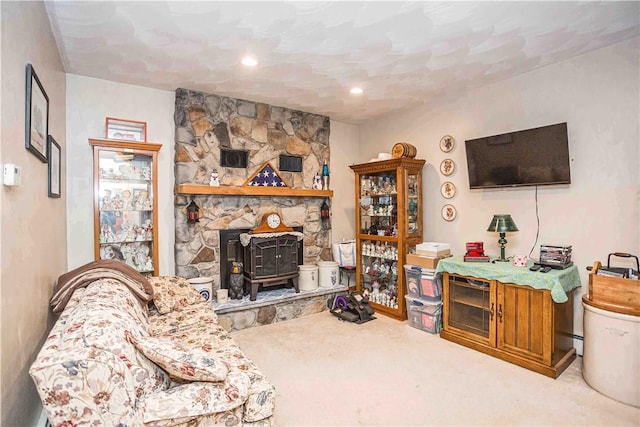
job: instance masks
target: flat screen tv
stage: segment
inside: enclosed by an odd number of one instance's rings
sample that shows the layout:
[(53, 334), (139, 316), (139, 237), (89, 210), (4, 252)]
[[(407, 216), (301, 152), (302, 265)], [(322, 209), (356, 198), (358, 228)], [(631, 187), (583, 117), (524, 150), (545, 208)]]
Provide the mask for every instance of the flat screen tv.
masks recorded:
[(570, 184), (570, 162), (568, 144), (567, 123), (561, 123), (547, 126), (469, 140), (465, 141), (470, 189), (528, 186), (563, 184)]

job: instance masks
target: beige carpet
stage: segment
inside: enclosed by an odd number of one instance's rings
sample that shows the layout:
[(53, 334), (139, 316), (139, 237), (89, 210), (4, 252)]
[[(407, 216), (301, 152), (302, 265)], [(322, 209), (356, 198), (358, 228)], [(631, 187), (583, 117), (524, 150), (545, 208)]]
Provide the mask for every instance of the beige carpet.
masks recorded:
[(376, 320), (360, 325), (342, 322), (328, 312), (235, 332), (232, 336), (277, 388), (275, 421), (281, 426), (424, 426), (432, 425), (497, 426), (573, 426), (640, 426), (640, 409), (620, 403), (602, 395), (589, 387), (581, 377), (581, 357), (577, 359), (559, 378), (555, 380), (442, 339), (381, 315)]

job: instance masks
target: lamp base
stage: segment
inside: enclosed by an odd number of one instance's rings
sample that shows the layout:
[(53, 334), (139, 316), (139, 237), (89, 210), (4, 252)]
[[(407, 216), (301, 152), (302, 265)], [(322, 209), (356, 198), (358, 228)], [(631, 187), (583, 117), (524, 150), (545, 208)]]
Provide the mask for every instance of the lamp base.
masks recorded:
[(511, 259), (509, 258), (498, 258), (500, 259), (496, 259), (492, 261), (492, 263), (501, 262), (511, 262)]

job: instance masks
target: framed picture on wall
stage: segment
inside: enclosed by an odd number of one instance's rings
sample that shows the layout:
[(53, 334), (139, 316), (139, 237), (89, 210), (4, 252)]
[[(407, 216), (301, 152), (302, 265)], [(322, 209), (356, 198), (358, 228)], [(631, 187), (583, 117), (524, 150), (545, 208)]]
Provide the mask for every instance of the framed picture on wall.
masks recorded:
[(121, 119), (107, 117), (105, 126), (106, 132), (106, 138), (141, 142), (146, 142), (147, 138), (146, 129), (146, 122)]
[(25, 122), (25, 148), (30, 151), (43, 162), (47, 163), (47, 143), (48, 129), (49, 107), (49, 99), (32, 65), (27, 63), (26, 74), (26, 99)]
[(58, 143), (54, 139), (53, 137), (49, 136), (48, 141), (48, 196), (54, 198), (61, 198), (61, 149)]

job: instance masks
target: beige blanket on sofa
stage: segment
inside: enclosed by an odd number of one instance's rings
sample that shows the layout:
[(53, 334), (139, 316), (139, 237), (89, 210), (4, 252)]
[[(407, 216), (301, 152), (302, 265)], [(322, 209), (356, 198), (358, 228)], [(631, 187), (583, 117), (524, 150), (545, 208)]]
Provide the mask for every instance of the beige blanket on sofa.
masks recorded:
[(140, 302), (143, 307), (153, 298), (153, 290), (146, 277), (122, 261), (108, 259), (110, 260), (98, 260), (77, 268), (60, 276), (58, 279), (54, 293), (50, 301), (50, 305), (54, 313), (62, 312), (72, 295), (76, 289), (88, 286), (92, 282), (105, 278), (115, 279), (127, 286)]

